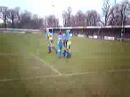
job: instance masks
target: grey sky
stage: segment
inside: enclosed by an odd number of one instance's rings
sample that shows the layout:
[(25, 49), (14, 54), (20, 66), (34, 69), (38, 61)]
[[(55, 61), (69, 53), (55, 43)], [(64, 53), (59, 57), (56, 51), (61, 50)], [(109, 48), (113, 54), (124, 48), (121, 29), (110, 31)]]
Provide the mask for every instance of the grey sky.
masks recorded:
[[(22, 10), (26, 10), (30, 11), (35, 14), (37, 14), (42, 17), (47, 16), (51, 14), (53, 14), (57, 17), (61, 19), (59, 20), (62, 21), (61, 16), (62, 18), (62, 12), (68, 8), (69, 7), (71, 7), (74, 15), (78, 10), (82, 10), (84, 12), (88, 11), (86, 10), (91, 10), (93, 9), (97, 11), (98, 13), (102, 14), (102, 10), (103, 0), (0, 0), (0, 6), (7, 6), (11, 8), (13, 8), (17, 6), (21, 8)], [(114, 2), (114, 0), (110, 0), (112, 5)], [(117, 0), (117, 2), (124, 1), (122, 0)], [(62, 23), (61, 21), (60, 24)]]

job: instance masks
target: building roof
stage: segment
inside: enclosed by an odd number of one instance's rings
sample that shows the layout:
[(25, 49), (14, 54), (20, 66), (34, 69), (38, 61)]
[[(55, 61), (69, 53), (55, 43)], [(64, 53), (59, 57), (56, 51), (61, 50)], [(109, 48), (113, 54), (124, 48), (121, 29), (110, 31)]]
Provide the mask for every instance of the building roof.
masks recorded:
[[(51, 27), (46, 29), (61, 29), (65, 30), (66, 29), (71, 29), (69, 30), (74, 29), (102, 29), (100, 28), (105, 29), (109, 28), (107, 29), (114, 28), (122, 28), (123, 26), (88, 26), (84, 27), (82, 26), (79, 26), (75, 27)], [(125, 25), (127, 26), (124, 26), (124, 28), (130, 28), (130, 25)]]

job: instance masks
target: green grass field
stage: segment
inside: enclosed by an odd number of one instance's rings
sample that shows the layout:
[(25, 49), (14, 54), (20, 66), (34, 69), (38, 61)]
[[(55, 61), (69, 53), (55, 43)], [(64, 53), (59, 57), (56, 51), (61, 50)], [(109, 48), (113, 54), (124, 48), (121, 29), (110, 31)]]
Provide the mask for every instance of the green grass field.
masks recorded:
[(130, 97), (130, 43), (128, 42), (114, 41), (96, 40), (84, 38), (73, 37), (72, 42), (72, 59), (66, 59), (62, 58), (60, 59), (56, 57), (55, 53), (49, 54), (47, 52), (47, 41), (44, 35), (40, 34), (32, 34), (26, 33), (28, 34), (4, 33), (0, 33), (0, 97)]

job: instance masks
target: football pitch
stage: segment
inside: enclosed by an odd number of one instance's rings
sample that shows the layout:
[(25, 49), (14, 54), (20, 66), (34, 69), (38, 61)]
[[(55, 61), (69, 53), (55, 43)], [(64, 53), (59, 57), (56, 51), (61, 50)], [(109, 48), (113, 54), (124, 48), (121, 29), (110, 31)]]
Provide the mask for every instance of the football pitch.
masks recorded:
[(130, 42), (113, 41), (97, 40), (75, 37), (75, 35), (72, 39), (72, 58), (68, 59), (62, 58), (58, 59), (54, 52), (48, 55), (47, 46), (47, 41), (44, 35), (39, 33), (40, 34), (33, 34), (29, 33), (23, 34), (13, 33), (0, 33), (0, 97), (130, 97)]

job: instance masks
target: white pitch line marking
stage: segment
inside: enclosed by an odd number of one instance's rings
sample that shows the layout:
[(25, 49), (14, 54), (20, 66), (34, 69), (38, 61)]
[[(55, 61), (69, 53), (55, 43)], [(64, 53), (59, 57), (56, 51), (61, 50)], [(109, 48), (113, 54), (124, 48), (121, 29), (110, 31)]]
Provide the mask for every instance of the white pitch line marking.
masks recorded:
[(58, 77), (61, 75), (50, 75), (46, 76), (41, 76), (29, 77), (25, 77), (18, 79), (13, 78), (15, 79), (8, 78), (6, 79), (0, 79), (0, 82), (6, 82), (15, 81), (19, 81), (24, 80), (22, 81), (29, 80), (33, 80), (41, 78), (51, 78), (55, 77), (53, 78)]
[(0, 53), (0, 56), (18, 56), (18, 54), (12, 53)]
[(50, 65), (44, 60), (37, 56), (33, 56), (38, 60), (40, 61), (45, 65), (49, 67), (49, 68), (60, 76), (63, 74), (55, 68), (53, 67), (55, 66)]
[(69, 76), (67, 77), (72, 76), (77, 76), (91, 74), (104, 73), (113, 73), (126, 72), (130, 72), (130, 69), (120, 69), (118, 70), (110, 70), (98, 72), (93, 72), (95, 71), (91, 72), (87, 72), (75, 73), (66, 74), (62, 74), (62, 76)]
[[(33, 55), (32, 56), (34, 57), (45, 65), (49, 67), (50, 69), (56, 73), (61, 76), (63, 74), (55, 68), (51, 65), (50, 65), (44, 60), (37, 56)], [(19, 54), (11, 53), (0, 53), (0, 56), (19, 56)]]
[(41, 78), (50, 78), (63, 77), (67, 77), (78, 76), (90, 74), (102, 73), (106, 72), (104, 73), (113, 73), (126, 72), (130, 72), (130, 69), (122, 69), (118, 70), (110, 70), (99, 72), (90, 72), (76, 73), (65, 74), (59, 75), (55, 75), (41, 76), (29, 77), (25, 77), (24, 79), (24, 77), (20, 79), (7, 79), (9, 78), (5, 79), (0, 79), (0, 82), (6, 82), (17, 81), (24, 80), (22, 81), (31, 80), (35, 80)]

